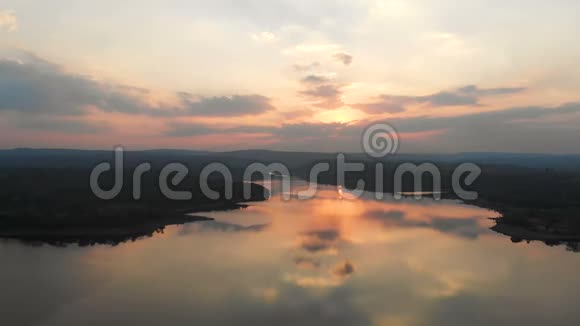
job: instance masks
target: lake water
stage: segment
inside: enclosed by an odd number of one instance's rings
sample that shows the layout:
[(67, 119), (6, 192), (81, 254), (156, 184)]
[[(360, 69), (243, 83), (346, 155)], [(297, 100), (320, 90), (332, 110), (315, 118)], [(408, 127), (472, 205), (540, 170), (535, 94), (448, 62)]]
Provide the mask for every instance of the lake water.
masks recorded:
[(562, 247), (548, 247), (541, 243), (511, 243), (510, 239), (489, 230), (494, 212), (450, 201), (374, 199), (371, 193), (360, 199), (349, 199), (347, 194), (326, 186), (314, 199), (283, 201), (278, 195), (266, 202), (254, 203), (245, 210), (204, 214), (217, 220), (167, 228), (163, 234), (114, 247), (106, 246), (56, 248), (48, 246), (34, 247), (14, 242), (0, 242), (1, 269), (0, 318), (2, 325), (72, 325), (429, 325), (580, 325), (580, 254), (569, 252)]

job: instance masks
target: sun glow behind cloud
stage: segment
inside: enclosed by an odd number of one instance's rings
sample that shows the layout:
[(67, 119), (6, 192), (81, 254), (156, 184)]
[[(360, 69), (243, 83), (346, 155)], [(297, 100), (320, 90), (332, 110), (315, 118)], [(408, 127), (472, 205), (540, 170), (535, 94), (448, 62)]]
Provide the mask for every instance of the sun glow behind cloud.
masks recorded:
[[(298, 2), (285, 0), (236, 6), (223, 1), (207, 4), (177, 0), (161, 3), (154, 1), (101, 2), (72, 7), (59, 0), (51, 4), (61, 11), (60, 25), (38, 14), (48, 4), (8, 0), (0, 15), (1, 48), (9, 52), (16, 47), (24, 58), (2, 55), (2, 68), (6, 80), (0, 93), (6, 94), (0, 104), (0, 123), (4, 127), (1, 147), (49, 145), (66, 147), (66, 135), (76, 135), (82, 146), (105, 147), (124, 142), (139, 147), (176, 146), (218, 149), (264, 147), (269, 148), (334, 151), (358, 149), (357, 140), (364, 125), (379, 120), (402, 125), (400, 132), (407, 138), (405, 151), (420, 150), (420, 142), (437, 140), (436, 147), (443, 151), (467, 150), (538, 151), (578, 152), (572, 139), (578, 135), (557, 125), (568, 119), (553, 120), (551, 110), (579, 100), (576, 91), (580, 81), (576, 59), (580, 53), (577, 43), (577, 20), (572, 14), (579, 5), (569, 2), (558, 7), (535, 4), (522, 16), (520, 6), (510, 2), (500, 13), (488, 2), (459, 3), (449, 0), (433, 3), (391, 0)], [(488, 120), (485, 128), (506, 139), (492, 144), (481, 138), (477, 120), (483, 112), (501, 116), (503, 111), (519, 112), (514, 121)], [(529, 107), (535, 120), (546, 123), (525, 125), (528, 118), (520, 109)], [(446, 139), (467, 129), (472, 124), (472, 135), (462, 133), (462, 139)], [(481, 17), (488, 17), (495, 23), (484, 26), (474, 23)], [(523, 132), (537, 138), (521, 142), (517, 135)], [(572, 110), (561, 110), (569, 119), (578, 119)], [(510, 122), (515, 130), (511, 134), (501, 128)], [(13, 96), (26, 91), (28, 99)], [(545, 108), (539, 116), (532, 110)], [(109, 15), (111, 5), (118, 9)], [(467, 136), (471, 146), (461, 140)], [(314, 134), (319, 129), (328, 134)]]

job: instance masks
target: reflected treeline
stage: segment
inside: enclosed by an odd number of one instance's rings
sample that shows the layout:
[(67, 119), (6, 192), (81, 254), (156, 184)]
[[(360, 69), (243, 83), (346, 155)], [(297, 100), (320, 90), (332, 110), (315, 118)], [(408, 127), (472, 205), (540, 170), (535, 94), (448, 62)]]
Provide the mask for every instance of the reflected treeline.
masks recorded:
[(62, 235), (51, 236), (44, 234), (22, 236), (12, 239), (3, 239), (2, 242), (7, 242), (16, 241), (23, 244), (31, 246), (39, 246), (48, 245), (62, 248), (74, 245), (81, 247), (88, 247), (98, 245), (117, 246), (123, 243), (132, 242), (152, 237), (156, 234), (163, 233), (165, 228), (165, 226), (151, 231), (133, 234), (131, 235), (121, 235), (117, 236), (111, 235), (98, 236), (94, 235), (80, 236), (73, 236), (69, 237)]
[[(577, 251), (577, 244), (580, 240), (580, 217), (580, 173), (577, 169), (525, 168), (512, 165), (479, 164), (482, 174), (470, 185), (464, 184), (464, 175), (460, 179), (464, 189), (478, 193), (478, 199), (465, 202), (471, 205), (494, 210), (503, 216), (491, 230), (510, 236), (516, 241), (541, 241), (549, 245), (566, 245), (569, 251)], [(365, 190), (370, 191), (380, 190), (387, 193), (394, 193), (394, 174), (401, 163), (410, 162), (420, 164), (431, 161), (420, 158), (400, 161), (400, 157), (394, 156), (387, 160), (377, 161), (369, 160), (365, 162), (366, 169), (362, 172), (351, 172), (345, 176), (344, 189), (354, 189), (360, 179), (364, 181)], [(421, 191), (442, 191), (442, 197), (446, 199), (458, 199), (453, 191), (452, 175), (459, 162), (435, 162), (441, 175), (441, 189), (434, 189), (433, 177), (426, 173), (421, 176)], [(476, 237), (481, 230), (468, 225), (470, 221), (462, 221), (462, 226), (457, 225), (457, 221), (436, 220), (422, 225), (453, 233), (457, 231), (465, 236)], [(337, 166), (332, 160), (319, 160), (330, 164), (330, 171), (319, 176), (317, 181), (322, 184), (336, 185), (338, 181), (336, 176)], [(403, 192), (417, 192), (414, 176), (408, 172), (401, 180)], [(407, 222), (396, 214), (392, 216), (375, 216), (379, 220), (383, 220), (385, 224), (404, 226)], [(304, 178), (310, 181), (308, 172), (313, 164), (307, 164), (295, 170)], [(377, 180), (376, 163), (381, 163), (383, 178)]]
[[(36, 233), (30, 230), (28, 234), (21, 234), (11, 239), (7, 237), (1, 241), (17, 241), (24, 244), (32, 246), (37, 246), (48, 245), (58, 247), (66, 247), (72, 245), (76, 245), (80, 247), (84, 247), (100, 245), (116, 246), (123, 243), (132, 242), (152, 237), (158, 234), (163, 234), (167, 226), (174, 225), (180, 225), (181, 227), (177, 233), (181, 236), (187, 236), (199, 232), (224, 232), (226, 233), (261, 232), (270, 227), (270, 224), (260, 224), (245, 226), (231, 223), (219, 222), (207, 217), (197, 216), (186, 216), (183, 221), (177, 222), (162, 222), (167, 224), (156, 227), (151, 226), (147, 227), (135, 228), (132, 230), (123, 230), (121, 235), (112, 230), (86, 230), (87, 234), (80, 234), (84, 231), (75, 231), (68, 235), (66, 230), (51, 235), (44, 231)], [(246, 207), (240, 204), (239, 209)]]
[(267, 229), (271, 224), (260, 224), (245, 226), (237, 224), (231, 223), (222, 222), (214, 221), (206, 221), (208, 222), (190, 224), (182, 226), (179, 231), (179, 235), (183, 236), (192, 234), (198, 232), (219, 232), (232, 233), (255, 232), (261, 232)]
[(98, 227), (94, 226), (86, 227), (63, 227), (58, 229), (52, 228), (33, 228), (29, 227), (23, 228), (6, 228), (2, 230), (2, 238), (9, 240), (15, 240), (25, 244), (36, 246), (40, 246), (44, 244), (60, 247), (65, 247), (71, 245), (77, 245), (82, 247), (96, 245), (106, 245), (115, 246), (127, 242), (133, 242), (142, 239), (151, 237), (156, 234), (163, 233), (166, 227), (172, 225), (179, 225), (196, 222), (205, 221), (211, 221), (212, 219), (208, 217), (183, 215), (178, 217), (150, 220), (143, 221), (137, 224), (123, 227)]
[[(71, 232), (82, 231), (65, 238), (91, 239), (88, 243), (100, 237), (85, 237), (86, 229), (130, 229), (123, 237), (130, 239), (147, 236), (166, 224), (157, 224), (168, 216), (181, 216), (186, 213), (225, 209), (242, 201), (241, 180), (245, 167), (254, 162), (286, 164), (293, 177), (325, 184), (334, 185), (338, 184), (336, 154), (256, 151), (219, 153), (168, 151), (128, 152), (125, 158), (124, 188), (117, 199), (110, 201), (97, 200), (89, 187), (89, 176), (93, 166), (104, 161), (112, 161), (112, 152), (24, 150), (4, 152), (1, 163), (0, 180), (5, 187), (0, 188), (0, 237), (29, 239), (32, 234), (54, 237), (54, 230)], [(480, 164), (482, 175), (465, 189), (479, 193), (479, 200), (468, 203), (500, 211), (505, 218), (499, 232), (507, 234), (516, 233), (515, 239), (536, 239), (551, 243), (576, 241), (580, 228), (573, 220), (580, 210), (580, 172), (576, 169), (541, 168), (536, 161), (531, 168), (523, 168), (531, 163), (524, 158), (504, 165)], [(362, 172), (350, 172), (345, 175), (344, 189), (354, 188), (360, 179), (365, 181), (365, 189), (369, 191), (378, 190), (393, 193), (395, 172), (401, 163), (436, 163), (441, 173), (443, 198), (453, 198), (452, 176), (457, 166), (465, 157), (442, 159), (440, 155), (432, 156), (396, 155), (384, 160), (369, 159), (366, 155), (349, 154), (346, 161), (365, 163), (366, 169)], [(199, 174), (204, 167), (213, 162), (221, 162), (229, 167), (234, 177), (234, 198), (231, 202), (210, 201), (199, 190)], [(427, 222), (409, 221), (396, 215), (390, 216), (373, 216), (387, 225), (433, 228), (445, 232), (473, 238), (483, 231), (475, 221), (456, 221), (439, 217)], [(193, 198), (188, 201), (173, 201), (163, 197), (158, 186), (160, 170), (165, 163), (183, 162), (191, 173), (173, 190), (192, 191)], [(137, 165), (149, 161), (154, 168), (143, 176), (142, 197), (139, 201), (132, 200), (132, 173)], [(311, 167), (320, 162), (329, 163), (330, 169), (320, 174), (316, 180), (310, 180)], [(530, 220), (526, 223), (513, 223), (505, 207), (519, 207), (522, 213), (514, 214)], [(208, 182), (212, 188), (222, 195), (225, 191), (224, 180), (214, 174)], [(414, 176), (407, 174), (402, 179), (402, 192), (416, 191)], [(100, 180), (102, 189), (110, 189), (114, 183), (114, 173), (105, 173)], [(426, 174), (421, 179), (422, 191), (435, 191), (432, 178)], [(252, 200), (264, 200), (264, 188), (253, 184)], [(381, 163), (383, 180), (377, 180), (377, 163)], [(565, 216), (559, 216), (562, 207), (571, 207)], [(135, 232), (129, 228), (147, 226)], [(513, 230), (515, 225), (527, 232)], [(512, 225), (507, 230), (503, 225)], [(114, 235), (115, 241), (121, 236)]]
[(569, 210), (565, 209), (561, 210), (537, 210), (506, 208), (502, 213), (502, 217), (493, 220), (497, 223), (490, 229), (496, 232), (510, 237), (513, 243), (540, 241), (549, 246), (565, 246), (568, 251), (575, 252), (580, 252), (580, 222), (576, 216)]

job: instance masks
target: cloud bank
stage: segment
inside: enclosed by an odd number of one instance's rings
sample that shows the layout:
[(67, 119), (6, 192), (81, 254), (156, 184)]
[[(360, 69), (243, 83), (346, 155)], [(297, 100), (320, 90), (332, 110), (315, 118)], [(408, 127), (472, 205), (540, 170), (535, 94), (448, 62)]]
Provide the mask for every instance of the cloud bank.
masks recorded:
[(60, 66), (47, 61), (29, 53), (19, 53), (18, 58), (0, 58), (0, 111), (11, 111), (23, 114), (40, 114), (48, 116), (79, 116), (87, 114), (91, 110), (98, 110), (103, 112), (168, 117), (178, 117), (223, 116), (227, 117), (260, 114), (274, 109), (269, 98), (259, 95), (237, 95), (206, 97), (183, 92), (175, 93), (176, 104), (152, 103), (149, 90), (97, 80), (87, 76), (70, 73)]
[[(314, 117), (317, 111), (349, 106), (342, 101), (345, 86), (335, 81), (333, 74), (307, 73), (300, 78), (298, 95), (309, 104), (304, 107), (297, 107), (293, 111), (278, 112), (269, 97), (257, 94), (206, 96), (185, 92), (172, 93), (174, 101), (167, 103), (156, 100), (151, 90), (95, 79), (84, 75), (72, 73), (63, 67), (23, 51), (16, 56), (0, 56), (0, 114), (5, 126), (17, 130), (55, 131), (68, 134), (108, 135), (115, 131), (114, 126), (126, 123), (117, 116), (146, 118), (155, 121), (159, 129), (139, 130), (144, 134), (166, 141), (202, 137), (208, 140), (207, 147), (211, 146), (211, 139), (220, 139), (223, 144), (238, 139), (248, 139), (243, 148), (254, 147), (285, 150), (336, 151), (360, 152), (360, 137), (364, 128), (374, 122), (386, 122), (394, 126), (400, 133), (402, 152), (503, 151), (576, 153), (580, 132), (576, 124), (580, 119), (580, 103), (570, 103), (554, 106), (507, 107), (500, 110), (481, 105), (484, 99), (522, 93), (528, 89), (521, 87), (485, 88), (473, 85), (418, 96), (382, 94), (369, 103), (349, 105), (371, 114), (364, 119), (345, 123), (317, 121)], [(399, 117), (380, 121), (373, 120), (373, 114), (404, 112), (408, 106), (420, 104), (429, 108), (461, 106), (480, 108), (476, 112), (453, 116), (430, 116)], [(290, 123), (283, 121), (297, 111), (305, 122)], [(268, 115), (282, 117), (277, 121), (260, 121), (253, 116)]]
[(393, 113), (405, 112), (407, 105), (416, 104), (432, 107), (467, 106), (479, 106), (481, 98), (521, 93), (527, 89), (522, 87), (494, 88), (482, 89), (475, 85), (468, 85), (449, 91), (443, 91), (424, 96), (403, 96), (386, 94), (379, 96), (376, 101), (368, 103), (353, 105), (358, 109), (370, 114)]

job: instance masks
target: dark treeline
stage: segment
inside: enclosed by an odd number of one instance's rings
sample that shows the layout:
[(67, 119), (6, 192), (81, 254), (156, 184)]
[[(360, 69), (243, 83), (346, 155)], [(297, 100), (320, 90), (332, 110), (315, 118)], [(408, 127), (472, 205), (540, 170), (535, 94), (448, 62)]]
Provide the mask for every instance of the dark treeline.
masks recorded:
[[(190, 173), (178, 186), (171, 185), (172, 175), (168, 178), (170, 188), (175, 191), (189, 191), (193, 197), (189, 200), (171, 200), (161, 192), (159, 182), (159, 169), (155, 168), (142, 176), (141, 195), (140, 200), (135, 200), (133, 194), (133, 169), (124, 170), (123, 187), (118, 196), (111, 200), (104, 200), (97, 197), (90, 188), (90, 169), (32, 168), (4, 168), (0, 175), (0, 237), (15, 238), (32, 242), (47, 242), (53, 244), (77, 243), (82, 244), (104, 243), (113, 244), (128, 240), (132, 240), (161, 231), (168, 225), (207, 220), (207, 218), (189, 214), (217, 210), (244, 208), (240, 203), (246, 201), (243, 195), (243, 183), (238, 180), (233, 185), (232, 199), (226, 199), (224, 179), (216, 176), (209, 179), (209, 187), (220, 194), (220, 200), (211, 200), (201, 193), (197, 174)], [(262, 186), (251, 184), (251, 200), (263, 200), (268, 193)], [(105, 190), (110, 189), (115, 181), (113, 171), (102, 174), (99, 184)]]
[[(478, 199), (465, 201), (469, 204), (494, 210), (501, 214), (501, 218), (495, 219), (496, 224), (491, 230), (511, 237), (513, 242), (532, 241), (541, 241), (550, 246), (565, 245), (570, 251), (578, 251), (580, 240), (580, 173), (570, 170), (540, 169), (493, 165), (480, 165), (482, 172), (473, 184), (465, 185), (465, 174), (460, 179), (462, 187), (466, 190), (478, 192)], [(366, 161), (365, 172), (354, 172), (346, 174), (344, 186), (351, 189), (355, 188), (359, 180), (365, 181), (365, 190), (374, 191), (379, 188), (388, 193), (394, 193), (395, 171), (402, 161), (381, 161), (383, 173), (382, 185), (377, 187), (376, 168), (378, 161)], [(442, 198), (458, 199), (452, 186), (452, 176), (458, 164), (450, 163), (435, 163), (441, 174), (441, 182)], [(336, 162), (322, 160), (331, 165), (331, 170), (318, 176), (318, 183), (337, 185)], [(402, 192), (420, 191), (415, 186), (415, 178), (410, 172), (402, 177)], [(421, 177), (421, 191), (438, 191), (433, 186), (433, 178), (428, 172)], [(297, 169), (299, 175), (308, 179), (308, 172), (312, 164)], [(415, 160), (414, 164), (419, 165), (427, 162)]]
[[(244, 200), (242, 179), (245, 168), (252, 163), (283, 163), (293, 176), (308, 180), (311, 167), (316, 163), (327, 162), (331, 170), (318, 175), (316, 182), (337, 185), (336, 153), (305, 153), (258, 151), (248, 151), (217, 153), (168, 150), (162, 151), (129, 152), (124, 153), (124, 188), (114, 200), (101, 200), (94, 195), (89, 185), (89, 176), (93, 167), (102, 162), (113, 162), (113, 153), (108, 151), (42, 150), (0, 151), (0, 236), (20, 238), (52, 235), (56, 243), (61, 237), (82, 238), (86, 244), (97, 238), (99, 243), (106, 243), (107, 236), (133, 238), (158, 232), (166, 225), (197, 220), (184, 214), (214, 210), (238, 208)], [(347, 172), (345, 186), (352, 189), (359, 179), (364, 180), (366, 190), (373, 191), (377, 189), (375, 168), (377, 163), (383, 164), (382, 192), (394, 192), (394, 172), (400, 164), (409, 162), (416, 164), (431, 162), (437, 166), (441, 174), (443, 197), (455, 198), (451, 182), (454, 169), (462, 162), (459, 158), (472, 158), (480, 161), (464, 161), (478, 164), (482, 170), (480, 177), (471, 185), (462, 184), (466, 190), (476, 191), (480, 197), (469, 203), (499, 211), (503, 216), (498, 222), (497, 232), (511, 235), (515, 242), (522, 239), (541, 240), (549, 234), (551, 242), (566, 238), (570, 240), (580, 233), (580, 170), (574, 168), (573, 162), (576, 157), (545, 156), (484, 154), (474, 155), (429, 156), (425, 155), (395, 155), (381, 161), (373, 160), (361, 154), (346, 155), (347, 162), (361, 162), (365, 164), (365, 172)], [(189, 171), (187, 178), (171, 189), (191, 191), (193, 199), (186, 201), (169, 200), (161, 192), (159, 186), (159, 173), (167, 163), (182, 163)], [(217, 162), (227, 165), (234, 178), (234, 197), (230, 200), (224, 200), (224, 178), (214, 173), (209, 180), (211, 188), (221, 193), (220, 200), (209, 200), (199, 190), (199, 174), (206, 165)], [(146, 162), (152, 164), (152, 170), (142, 177), (142, 199), (133, 200), (133, 172), (136, 166)], [(103, 189), (111, 188), (115, 178), (111, 171), (101, 175), (100, 184)], [(403, 178), (402, 191), (415, 191), (413, 175), (407, 173)], [(434, 191), (431, 175), (424, 174), (421, 183), (423, 191)], [(263, 200), (264, 188), (253, 184), (251, 200)], [(538, 162), (527, 162), (533, 158)], [(261, 179), (256, 174), (254, 180)]]
[[(538, 209), (562, 208), (567, 207), (580, 207), (580, 172), (544, 170), (509, 166), (485, 165), (479, 165), (482, 172), (473, 184), (467, 185), (465, 181), (466, 174), (461, 175), (460, 182), (463, 189), (478, 192), (480, 202), (485, 201), (499, 205), (505, 205)], [(355, 188), (358, 180), (364, 180), (366, 190), (373, 191), (382, 187), (384, 192), (391, 193), (395, 191), (395, 172), (403, 161), (381, 161), (383, 178), (378, 180), (382, 181), (382, 186), (377, 186), (377, 161), (365, 161), (365, 172), (352, 172), (346, 173), (344, 186), (348, 188)], [(450, 198), (456, 198), (452, 184), (452, 177), (459, 164), (447, 163), (434, 163), (440, 172), (443, 197)], [(329, 172), (321, 173), (318, 177), (318, 182), (324, 184), (337, 184), (337, 175), (336, 162), (323, 160), (318, 162), (303, 166), (293, 170), (302, 178), (309, 179), (309, 172), (312, 166), (317, 163), (327, 163), (331, 166)], [(411, 173), (405, 173), (402, 178), (402, 192), (420, 191), (415, 188), (415, 179)], [(432, 174), (424, 173), (421, 179), (421, 191), (434, 191)], [(422, 164), (432, 162), (410, 162), (418, 166)]]

